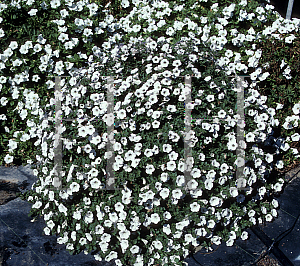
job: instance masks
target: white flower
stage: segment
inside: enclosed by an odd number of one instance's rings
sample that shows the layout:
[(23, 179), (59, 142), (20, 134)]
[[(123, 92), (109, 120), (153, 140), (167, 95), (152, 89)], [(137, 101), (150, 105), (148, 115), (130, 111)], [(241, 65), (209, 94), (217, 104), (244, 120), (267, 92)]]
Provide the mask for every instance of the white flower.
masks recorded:
[(248, 239), (248, 232), (244, 231), (241, 235), (241, 239), (244, 240)]
[(172, 191), (172, 194), (173, 198), (178, 199), (180, 199), (181, 198), (183, 194), (181, 190), (180, 189), (176, 189)]
[(133, 31), (135, 32), (139, 32), (141, 28), (141, 26), (139, 25), (134, 25), (132, 28)]
[(269, 163), (273, 162), (273, 155), (271, 154), (266, 154), (266, 161)]
[(201, 237), (202, 235), (203, 237), (207, 235), (207, 231), (203, 228), (199, 228), (195, 230), (196, 235)]
[(215, 206), (219, 207), (223, 204), (223, 200), (215, 196), (211, 197), (210, 201), (210, 205), (214, 207)]
[(111, 239), (111, 235), (107, 233), (105, 233), (101, 236), (101, 240), (104, 242), (109, 242)]
[(270, 214), (267, 214), (265, 217), (267, 222), (271, 222), (273, 218), (274, 217)]
[(136, 245), (133, 245), (130, 249), (130, 250), (132, 254), (136, 254), (139, 253), (140, 248)]
[(272, 201), (272, 206), (273, 204), (274, 208), (277, 208), (279, 205), (278, 200), (274, 199)]
[(296, 38), (293, 34), (285, 38), (285, 42), (287, 43), (291, 43), (294, 42), (292, 41)]
[(84, 35), (88, 37), (88, 36), (93, 35), (93, 33), (92, 29), (86, 28), (85, 27), (83, 34)]
[(154, 240), (156, 241), (153, 241), (153, 245), (156, 249), (161, 250), (163, 247), (162, 243), (158, 240)]
[(266, 188), (264, 187), (262, 187), (258, 189), (259, 194), (260, 196), (264, 196), (266, 192)]
[(80, 185), (78, 183), (74, 182), (70, 185), (70, 190), (71, 188), (72, 192), (78, 192), (80, 187)]
[(207, 223), (207, 227), (210, 228), (214, 228), (215, 224), (216, 224), (214, 220), (208, 220)]
[(66, 250), (67, 249), (73, 250), (74, 249), (74, 245), (70, 243), (69, 242), (66, 246)]
[(122, 0), (121, 4), (123, 8), (126, 8), (130, 6), (130, 4), (128, 0)]
[(234, 242), (234, 239), (228, 239), (230, 240), (226, 241), (226, 246), (233, 246)]
[(164, 224), (163, 227), (163, 232), (168, 235), (172, 233), (171, 229), (169, 224)]
[(54, 200), (54, 191), (49, 191), (49, 195), (47, 196), (49, 196), (49, 200), (52, 201)]
[(298, 103), (294, 105), (293, 109), (292, 109), (294, 114), (297, 115), (300, 113), (300, 103)]
[(124, 209), (124, 205), (121, 203), (119, 202), (114, 205), (115, 206), (115, 210), (119, 212), (123, 211)]
[(73, 214), (73, 218), (79, 220), (81, 219), (81, 211), (79, 210), (75, 211)]
[(84, 197), (83, 200), (85, 204), (86, 205), (90, 205), (91, 203), (91, 202), (90, 198)]
[(54, 229), (53, 228), (55, 225), (53, 221), (51, 220), (50, 219), (47, 223), (47, 225), (50, 229)]
[(255, 215), (255, 211), (254, 210), (250, 210), (248, 213), (249, 218), (250, 217), (254, 217)]
[(32, 80), (32, 81), (37, 82), (39, 82), (37, 81), (41, 78), (37, 75), (33, 75)]
[(172, 151), (172, 146), (169, 144), (163, 144), (163, 151), (167, 153), (171, 153), (169, 152)]
[(294, 141), (299, 141), (300, 139), (300, 134), (298, 133), (294, 133), (296, 134), (291, 135), (291, 140)]
[(149, 158), (150, 157), (154, 154), (153, 153), (151, 149), (146, 149), (144, 152), (145, 156)]
[(100, 242), (99, 245), (103, 253), (107, 252), (109, 244), (105, 242)]
[(186, 234), (185, 237), (185, 242), (187, 243), (191, 243), (194, 239), (194, 237), (190, 234)]
[(67, 211), (68, 209), (62, 204), (60, 204), (59, 207), (59, 211), (64, 213), (65, 215), (66, 217), (67, 215)]
[(197, 202), (192, 202), (194, 203), (190, 204), (191, 211), (194, 212), (199, 212), (200, 206)]
[(237, 188), (233, 187), (230, 188), (230, 193), (232, 197), (236, 197), (238, 195), (238, 191)]
[(86, 245), (87, 243), (86, 238), (80, 238), (79, 242), (81, 246), (82, 245)]
[(214, 101), (214, 95), (208, 95), (206, 98), (208, 102), (210, 102)]
[(124, 119), (126, 116), (126, 111), (123, 109), (121, 109), (117, 111), (117, 118), (122, 119)]
[(129, 244), (128, 240), (122, 239), (120, 242), (120, 244), (123, 252), (124, 254), (126, 250), (129, 246)]
[[(207, 82), (211, 80), (211, 76), (208, 76), (203, 79)], [(209, 95), (212, 96), (214, 95)], [(208, 97), (208, 96), (207, 95), (207, 97)]]
[(210, 190), (213, 188), (213, 180), (211, 178), (207, 178), (209, 179), (206, 179), (204, 183), (205, 185), (205, 189)]
[(277, 210), (276, 209), (272, 209), (271, 211), (271, 215), (274, 217), (277, 217)]
[(172, 36), (175, 32), (173, 28), (171, 27), (169, 27), (166, 32), (166, 33), (168, 36)]
[(263, 214), (267, 214), (267, 209), (263, 206), (262, 205), (261, 210)]
[(176, 165), (175, 161), (171, 161), (167, 162), (167, 170), (172, 171), (174, 171), (176, 169)]
[(102, 235), (104, 231), (104, 228), (100, 225), (98, 224), (95, 228), (95, 233), (97, 234), (101, 234)]
[(51, 228), (46, 227), (45, 226), (44, 231), (46, 235), (50, 235), (51, 230), (49, 229)]
[(0, 38), (4, 37), (5, 35), (5, 33), (3, 29), (1, 27), (0, 30)]
[(32, 204), (32, 208), (34, 208), (38, 209), (42, 206), (42, 202), (38, 201), (36, 201), (36, 202), (33, 206)]
[(122, 230), (124, 231), (120, 231), (119, 234), (120, 238), (123, 239), (128, 239), (130, 235), (130, 231), (126, 230)]
[(238, 167), (242, 167), (245, 163), (245, 160), (243, 158), (239, 157), (235, 160), (234, 164)]
[(277, 183), (274, 185), (272, 183), (271, 187), (276, 191), (274, 192), (280, 192), (282, 189), (283, 184)]
[(116, 212), (112, 213), (109, 213), (109, 217), (110, 221), (114, 223), (118, 221), (118, 216)]
[(60, 42), (64, 42), (68, 40), (69, 40), (68, 34), (62, 33), (61, 33), (58, 38), (58, 40), (62, 41)]
[(9, 44), (9, 49), (10, 47), (13, 51), (14, 50), (18, 47), (18, 43), (15, 41), (11, 41), (10, 46)]
[(221, 243), (221, 237), (217, 236), (213, 236), (211, 239), (211, 242), (216, 245), (220, 245)]
[(11, 149), (13, 150), (17, 148), (18, 144), (18, 143), (11, 139), (10, 138), (9, 143), (7, 146)]
[(71, 237), (73, 240), (74, 242), (76, 239), (76, 231), (74, 231), (71, 233)]
[(66, 231), (64, 234), (64, 237), (60, 237), (57, 239), (57, 243), (60, 244), (65, 244), (68, 240), (68, 234)]
[(128, 203), (129, 205), (131, 201), (131, 197), (127, 195), (123, 195), (122, 198), (122, 202), (127, 205)]
[(155, 224), (158, 224), (160, 220), (160, 216), (156, 213), (155, 213), (151, 215), (151, 222)]
[(169, 61), (167, 59), (163, 59), (162, 61), (161, 59), (160, 65), (163, 67), (167, 67), (169, 65)]
[(246, 134), (246, 141), (249, 142), (254, 142), (255, 140), (255, 135), (251, 132), (250, 132)]
[(194, 167), (192, 171), (191, 172), (191, 176), (192, 174), (193, 178), (199, 178), (201, 175), (201, 171), (199, 169), (195, 168)]
[(280, 160), (276, 162), (276, 167), (280, 169), (282, 169), (284, 165), (282, 160)]
[(97, 189), (100, 187), (101, 183), (97, 178), (93, 178), (90, 182), (91, 183), (91, 187)]
[(32, 9), (27, 13), (31, 16), (37, 15), (36, 14), (38, 10), (36, 9)]
[(153, 165), (147, 164), (146, 169), (146, 173), (150, 175), (155, 171), (155, 167)]
[(7, 165), (8, 164), (14, 161), (13, 160), (14, 157), (8, 154), (4, 157), (4, 160)]
[(61, 5), (60, 0), (51, 0), (50, 4), (51, 6), (51, 8), (55, 8), (60, 6)]
[(234, 139), (233, 141), (229, 141), (227, 144), (228, 149), (231, 150), (237, 150), (235, 149), (239, 146), (238, 145), (235, 141)]
[(68, 11), (65, 9), (64, 9), (60, 11), (61, 17), (64, 18), (69, 15)]

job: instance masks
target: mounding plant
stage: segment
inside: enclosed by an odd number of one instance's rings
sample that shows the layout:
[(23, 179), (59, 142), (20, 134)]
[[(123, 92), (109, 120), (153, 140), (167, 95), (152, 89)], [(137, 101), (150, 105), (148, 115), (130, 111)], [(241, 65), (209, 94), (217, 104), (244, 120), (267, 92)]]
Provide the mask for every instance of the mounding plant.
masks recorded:
[[(269, 32), (280, 32), (282, 20), (273, 13), (271, 5), (261, 5), (253, 1), (235, 1), (229, 5), (224, 1), (218, 4), (213, 1), (164, 2), (148, 1), (121, 1), (124, 17), (106, 16), (95, 30), (96, 40), (91, 29), (83, 27), (93, 26), (86, 14), (72, 24), (60, 1), (44, 1), (50, 6), (47, 15), (55, 17), (59, 33), (53, 33), (49, 38), (57, 38), (66, 62), (58, 61), (55, 69), (47, 65), (50, 55), (41, 57), (44, 63), (33, 79), (38, 80), (39, 72), (43, 72), (48, 86), (40, 87), (40, 91), (20, 90), (26, 97), (26, 107), (18, 104), (20, 117), (27, 122), (26, 134), (13, 136), (19, 141), (37, 136), (34, 146), (42, 146), (30, 155), (30, 160), (39, 162), (31, 168), (39, 180), (20, 197), (34, 203), (29, 216), (43, 215), (46, 222), (45, 234), (59, 234), (58, 243), (65, 244), (71, 254), (92, 253), (96, 260), (115, 260), (116, 265), (186, 265), (183, 259), (200, 247), (208, 249), (223, 242), (230, 247), (238, 237), (246, 241), (248, 235), (245, 229), (257, 223), (270, 222), (277, 214), (278, 203), (274, 196), (284, 187), (283, 175), (274, 175), (274, 170), (284, 168), (282, 156), (289, 148), (289, 143), (299, 141), (298, 126), (300, 104), (293, 98), (287, 117), (279, 117), (290, 136), (286, 139), (274, 135), (279, 123), (276, 110), (282, 106), (260, 93), (259, 84), (272, 78), (267, 65), (259, 66), (262, 51), (257, 45), (273, 37)], [(237, 143), (236, 132), (238, 115), (236, 114), (237, 92), (235, 74), (249, 74), (251, 80), (243, 83), (245, 99), (245, 141)], [(115, 124), (113, 149), (115, 154), (113, 169), (116, 189), (107, 191), (108, 131), (112, 116), (107, 113), (112, 104)], [(57, 190), (53, 183), (56, 174), (55, 153), (57, 127), (63, 142), (61, 180), (63, 189)], [(79, 43), (79, 37), (67, 43), (68, 28), (84, 35), (80, 40), (90, 52), (88, 66), (82, 66), (88, 57), (72, 55), (70, 50)], [(58, 126), (53, 116), (58, 96), (60, 100), (63, 116), (73, 120)], [(64, 75), (64, 62), (71, 78), (60, 78), (61, 96), (54, 95), (54, 76)], [(236, 170), (242, 166), (246, 190), (238, 189)], [(81, 3), (64, 2), (74, 15), (84, 9)], [(245, 162), (236, 156), (237, 147), (245, 150)], [(89, 4), (90, 17), (95, 16), (96, 5)], [(24, 55), (33, 45), (28, 43), (20, 49)], [(14, 42), (5, 53), (8, 58), (16, 47)], [(102, 49), (93, 45), (98, 39), (101, 34)], [(189, 109), (192, 113), (192, 119), (188, 119), (184, 113)], [(190, 160), (185, 161), (186, 149), (191, 152)], [(34, 2), (36, 8), (38, 13), (45, 9)], [(266, 26), (274, 16), (277, 24)], [(46, 47), (47, 54), (52, 54), (51, 44)], [(43, 46), (47, 41), (40, 36), (38, 40)], [(289, 79), (289, 70), (284, 70), (284, 78)], [(107, 99), (108, 91), (113, 91), (113, 98)], [(291, 27), (294, 37), (299, 35), (295, 28)], [(293, 149), (290, 155), (296, 158), (297, 150)], [(13, 159), (6, 156), (4, 160), (9, 164)], [(109, 81), (113, 76), (113, 90)], [(192, 77), (188, 85), (185, 77)], [(16, 145), (11, 141), (11, 152)], [(5, 80), (3, 88), (9, 90)], [(53, 55), (60, 57), (60, 50)], [(186, 97), (192, 98), (186, 105)], [(19, 83), (16, 78), (12, 87)], [(36, 53), (41, 45), (34, 48)]]

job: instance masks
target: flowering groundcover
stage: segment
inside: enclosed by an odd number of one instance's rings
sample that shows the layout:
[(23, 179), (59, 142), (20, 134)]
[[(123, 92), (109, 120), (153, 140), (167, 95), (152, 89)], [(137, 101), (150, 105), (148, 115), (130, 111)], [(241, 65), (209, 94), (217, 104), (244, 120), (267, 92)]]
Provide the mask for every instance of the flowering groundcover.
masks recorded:
[[(300, 103), (298, 91), (289, 88), (299, 84), (292, 59), (278, 53), (281, 63), (278, 78), (288, 80), (284, 92), (281, 86), (261, 89), (264, 82), (269, 85), (276, 80), (270, 68), (271, 62), (264, 62), (262, 44), (283, 39), (286, 45), (297, 45), (299, 20), (287, 21), (272, 12), (272, 6), (249, 1), (239, 1), (216, 3), (212, 1), (190, 1), (156, 2), (122, 1), (119, 5), (122, 12), (114, 16), (105, 9), (100, 12), (98, 4), (86, 2), (36, 1), (21, 1), (18, 3), (0, 4), (1, 47), (5, 47), (1, 59), (1, 103), (8, 112), (1, 115), (6, 134), (2, 137), (3, 142), (8, 142), (9, 152), (2, 160), (9, 164), (26, 149), (28, 162), (39, 161), (38, 166), (33, 166), (33, 173), (40, 178), (29, 192), (21, 196), (33, 204), (30, 215), (43, 215), (47, 225), (44, 230), (45, 234), (59, 234), (58, 243), (65, 244), (71, 254), (92, 252), (97, 260), (115, 260), (116, 265), (186, 265), (183, 259), (199, 245), (209, 249), (212, 244), (218, 245), (223, 241), (230, 247), (237, 238), (247, 239), (247, 233), (244, 229), (254, 224), (272, 220), (277, 215), (278, 201), (272, 197), (282, 190), (284, 183), (282, 176), (272, 176), (273, 168), (280, 169), (289, 161), (299, 158), (297, 149), (289, 149), (292, 142), (299, 141), (298, 127)], [(62, 191), (53, 189), (56, 126), (53, 117), (56, 102), (54, 94), (54, 76), (61, 76), (69, 73), (71, 78), (61, 78), (62, 106), (63, 116), (75, 120), (63, 123), (60, 134), (63, 141)], [(107, 113), (109, 101), (105, 99), (110, 86), (106, 83), (110, 77), (114, 77), (114, 112), (116, 125), (113, 148), (116, 155), (113, 167), (117, 190), (106, 190), (106, 166), (109, 155), (107, 151), (109, 117)], [(237, 117), (235, 113), (237, 98), (236, 79), (230, 76), (234, 74), (250, 75), (250, 82), (244, 82), (245, 92), (245, 141), (239, 144), (236, 137)], [(191, 128), (188, 132), (192, 154), (190, 178), (186, 185), (185, 162), (186, 117), (184, 112), (188, 109), (192, 112)], [(19, 12), (32, 27), (25, 27), (14, 33), (10, 16), (15, 11)], [(238, 190), (235, 172), (243, 163), (247, 190)], [(285, 104), (273, 88), (292, 96), (287, 97), (289, 109), (280, 112)], [(237, 160), (235, 151), (239, 146), (245, 150), (245, 163)], [(281, 124), (287, 136), (275, 136), (275, 131)], [(192, 76), (191, 87), (187, 86), (182, 77)], [(193, 101), (184, 105), (188, 93)], [(19, 37), (8, 45), (7, 38)], [(21, 39), (23, 34), (32, 40)], [(289, 158), (282, 161), (283, 153)], [(80, 67), (82, 75), (76, 76)], [(47, 30), (42, 29), (46, 22)]]

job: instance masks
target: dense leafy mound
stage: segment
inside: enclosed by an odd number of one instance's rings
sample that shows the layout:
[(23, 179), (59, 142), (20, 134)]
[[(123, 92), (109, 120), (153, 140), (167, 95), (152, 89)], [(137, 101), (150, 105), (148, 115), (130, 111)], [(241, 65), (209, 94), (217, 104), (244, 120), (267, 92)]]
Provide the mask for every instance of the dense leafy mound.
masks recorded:
[[(299, 141), (299, 134), (294, 132), (298, 125), (300, 104), (291, 98), (289, 113), (279, 119), (277, 110), (281, 107), (275, 96), (262, 95), (259, 86), (268, 84), (273, 77), (266, 64), (261, 66), (263, 50), (258, 48), (262, 43), (282, 36), (271, 34), (277, 30), (282, 34), (295, 33), (285, 37), (286, 43), (293, 42), (299, 22), (295, 20), (284, 33), (279, 17), (270, 27), (271, 22), (276, 16), (269, 5), (261, 6), (255, 2), (239, 1), (235, 3), (204, 1), (175, 2), (121, 1), (124, 17), (105, 16), (96, 28), (91, 28), (98, 9), (95, 4), (88, 4), (89, 13), (82, 2), (64, 2), (68, 12), (60, 1), (49, 1), (46, 17), (42, 15), (46, 8), (35, 3), (37, 11), (29, 11), (52, 20), (50, 33), (45, 39), (40, 35), (20, 46), (20, 54), (25, 55), (24, 63), (30, 62), (26, 55), (31, 48), (38, 54), (43, 44), (46, 55), (30, 55), (43, 63), (38, 66), (33, 59), (29, 73), (25, 70), (11, 81), (13, 90), (9, 91), (7, 80), (2, 77), (5, 92), (15, 100), (18, 91), (26, 97), (25, 104), (12, 105), (9, 115), (14, 116), (15, 110), (27, 126), (26, 133), (14, 136), (20, 142), (36, 138), (34, 146), (42, 145), (40, 149), (34, 149), (30, 158), (39, 162), (33, 169), (39, 180), (23, 198), (33, 203), (31, 214), (44, 216), (48, 226), (44, 229), (46, 234), (59, 234), (58, 242), (66, 244), (71, 253), (92, 252), (97, 260), (116, 260), (116, 265), (184, 265), (183, 259), (199, 245), (209, 248), (213, 244), (219, 245), (223, 240), (231, 247), (237, 238), (247, 239), (247, 233), (244, 229), (258, 222), (271, 221), (277, 214), (278, 203), (273, 197), (274, 193), (280, 192), (284, 184), (283, 177), (274, 175), (274, 170), (283, 168), (282, 156), (292, 141)], [(58, 191), (54, 188), (55, 169), (55, 137), (59, 120), (52, 117), (57, 103), (53, 91), (55, 84), (52, 75), (63, 75), (66, 68), (72, 78), (61, 78), (61, 103), (63, 116), (75, 120), (63, 123), (60, 133), (63, 144), (62, 190)], [(116, 128), (113, 146), (115, 161), (113, 167), (117, 190), (107, 190), (108, 132), (111, 121), (112, 106)], [(250, 74), (250, 80), (244, 83), (245, 126), (237, 125), (237, 87), (235, 74)], [(33, 71), (32, 81), (47, 81), (45, 86), (32, 89), (15, 87), (22, 81), (26, 81)], [(247, 190), (239, 189), (236, 172), (242, 166)], [(280, 122), (290, 135), (287, 139), (275, 135)], [(9, 58), (17, 46), (13, 41), (4, 53)], [(245, 141), (239, 141), (237, 126), (245, 131)], [(287, 66), (281, 75), (285, 78), (294, 80)], [(47, 42), (47, 38), (58, 41), (56, 52)], [(237, 149), (245, 150), (245, 162), (237, 155)], [(82, 50), (81, 43), (90, 52), (74, 54), (74, 49)], [(113, 75), (113, 99), (109, 96), (112, 86), (108, 83)], [(11, 151), (17, 148), (16, 141), (10, 140)], [(17, 59), (13, 58), (13, 67), (23, 64)], [(82, 36), (69, 39), (74, 31)], [(13, 159), (7, 155), (4, 160), (8, 163)], [(73, 19), (83, 10), (83, 17)], [(78, 67), (82, 67), (80, 75), (76, 77)], [(190, 160), (185, 161), (188, 153), (192, 154)], [(20, 12), (29, 9), (23, 5)], [(102, 49), (96, 46), (99, 39)], [(288, 64), (283, 59), (282, 68)], [(8, 27), (6, 16), (3, 24)], [(189, 87), (188, 76), (192, 76)]]

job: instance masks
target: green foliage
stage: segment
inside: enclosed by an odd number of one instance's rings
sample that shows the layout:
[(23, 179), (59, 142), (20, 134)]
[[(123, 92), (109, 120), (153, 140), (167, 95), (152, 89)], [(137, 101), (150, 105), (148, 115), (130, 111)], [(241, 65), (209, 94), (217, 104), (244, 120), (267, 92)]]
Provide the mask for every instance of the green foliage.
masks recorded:
[[(267, 98), (266, 106), (276, 109), (278, 102), (288, 107), (276, 113), (281, 125), (295, 113), (295, 107), (299, 100), (298, 54), (299, 46), (299, 34), (291, 31), (297, 38), (291, 43), (285, 40), (291, 34), (285, 33), (284, 38), (268, 38), (262, 34), (260, 39), (255, 35), (256, 40), (242, 42), (236, 38), (235, 29), (241, 34), (247, 35), (250, 28), (259, 33), (274, 22), (278, 16), (269, 10), (265, 10), (265, 19), (259, 17), (257, 7), (264, 6), (255, 1), (248, 1), (244, 7), (240, 1), (183, 1), (174, 1), (170, 3), (171, 15), (163, 14), (166, 24), (154, 32), (144, 32), (150, 22), (134, 13), (130, 19), (133, 25), (140, 24), (143, 30), (136, 32), (127, 32), (119, 27), (112, 31), (104, 28), (102, 33), (85, 36), (79, 26), (74, 24), (75, 17), (93, 21), (93, 28), (106, 19), (106, 14), (112, 14), (115, 22), (127, 16), (133, 9), (132, 3), (124, 9), (121, 1), (112, 1), (107, 10), (103, 8), (108, 3), (97, 0), (101, 11), (91, 16), (88, 6), (84, 5), (81, 11), (69, 10), (69, 15), (64, 18), (69, 38), (78, 38), (78, 43), (68, 50), (59, 39), (61, 28), (54, 20), (60, 20), (60, 11), (65, 3), (56, 9), (50, 7), (52, 1), (45, 1), (49, 8), (45, 10), (40, 7), (41, 0), (29, 6), (22, 2), (20, 9), (10, 6), (0, 13), (2, 20), (1, 27), (5, 34), (0, 40), (0, 45), (5, 52), (11, 41), (17, 40), (18, 46), (11, 58), (24, 60), (20, 66), (13, 66), (12, 60), (7, 60), (1, 71), (0, 80), (28, 71), (30, 79), (23, 81), (19, 87), (20, 98), (12, 98), (12, 86), (7, 82), (2, 82), (1, 97), (8, 97), (8, 104), (0, 108), (1, 113), (7, 112), (7, 120), (2, 121), (0, 139), (3, 151), (0, 159), (3, 164), (8, 160), (3, 158), (9, 153), (8, 142), (16, 139), (18, 147), (11, 152), (14, 163), (37, 162), (39, 157), (49, 160), (35, 169), (40, 179), (32, 189), (19, 197), (34, 203), (41, 201), (41, 206), (33, 208), (30, 213), (34, 216), (49, 214), (50, 210), (57, 212), (51, 219), (55, 224), (61, 226), (61, 231), (75, 231), (79, 235), (74, 242), (74, 249), (69, 252), (74, 255), (85, 249), (90, 252), (99, 244), (96, 237), (82, 248), (78, 240), (88, 232), (96, 230), (96, 224), (105, 227), (105, 232), (111, 232), (113, 240), (108, 251), (97, 250), (103, 259), (111, 251), (118, 250), (120, 261), (126, 265), (133, 264), (137, 259), (129, 250), (134, 244), (144, 247), (144, 261), (158, 254), (157, 263), (164, 266), (162, 251), (145, 252), (158, 240), (166, 248), (168, 236), (161, 231), (165, 223), (171, 226), (172, 235), (182, 233), (174, 242), (183, 248), (166, 251), (175, 265), (183, 265), (182, 260), (188, 255), (184, 235), (199, 227), (201, 213), (208, 220), (220, 222), (223, 230), (215, 233), (213, 228), (203, 227), (208, 234), (213, 232), (227, 242), (233, 229), (240, 238), (244, 229), (252, 225), (254, 221), (245, 214), (251, 210), (255, 210), (258, 223), (267, 220), (260, 207), (265, 206), (269, 215), (273, 207), (261, 201), (282, 182), (256, 173), (249, 193), (239, 191), (238, 196), (231, 191), (236, 186), (234, 176), (236, 155), (228, 149), (228, 134), (234, 130), (234, 126), (228, 126), (228, 121), (222, 120), (219, 124), (221, 129), (218, 133), (196, 126), (196, 120), (217, 115), (223, 109), (230, 118), (236, 110), (236, 93), (233, 89), (235, 80), (228, 77), (228, 64), (240, 55), (241, 64), (248, 64), (252, 52), (262, 52), (257, 65), (244, 70), (237, 70), (237, 74), (252, 74), (262, 66), (262, 73), (269, 73), (268, 77), (264, 79), (259, 76), (251, 85)], [(160, 41), (157, 51), (147, 51), (145, 44), (162, 36), (171, 37), (166, 32), (175, 20), (183, 22), (187, 17), (191, 20), (170, 38), (169, 47), (181, 63), (182, 76), (195, 74), (195, 70), (191, 69), (189, 55), (195, 53), (199, 56), (195, 62), (195, 68), (202, 74), (200, 78), (193, 78), (191, 93), (193, 100), (202, 100), (202, 105), (196, 105), (192, 111), (193, 119), (192, 128), (198, 141), (193, 150), (194, 165), (205, 172), (197, 180), (203, 194), (193, 201), (188, 193), (176, 202), (171, 196), (163, 199), (158, 192), (158, 182), (171, 193), (175, 190), (186, 191), (176, 183), (180, 173), (177, 169), (164, 171), (169, 174), (169, 181), (162, 181), (160, 165), (172, 161), (169, 154), (161, 152), (163, 145), (170, 142), (179, 159), (184, 157), (184, 128), (185, 106), (184, 101), (178, 101), (176, 93), (170, 94), (168, 103), (176, 106), (177, 110), (171, 117), (167, 110), (167, 104), (160, 106), (163, 96), (150, 108), (164, 112), (158, 119), (146, 114), (133, 116), (138, 127), (149, 123), (150, 127), (141, 132), (142, 156), (138, 167), (132, 167), (131, 171), (118, 170), (114, 173), (119, 187), (125, 185), (132, 191), (131, 202), (125, 205), (124, 190), (110, 191), (92, 188), (90, 172), (93, 159), (83, 150), (88, 143), (102, 161), (92, 166), (98, 171), (97, 179), (104, 184), (106, 176), (102, 171), (106, 166), (103, 149), (78, 133), (79, 126), (91, 125), (99, 132), (106, 132), (107, 128), (103, 118), (86, 122), (64, 122), (65, 129), (61, 136), (65, 139), (76, 139), (72, 149), (63, 149), (63, 162), (65, 174), (62, 180), (66, 186), (76, 183), (80, 185), (77, 192), (73, 192), (67, 199), (55, 190), (54, 198), (68, 209), (68, 218), (50, 199), (51, 183), (43, 185), (53, 166), (53, 139), (50, 135), (56, 130), (53, 118), (55, 104), (49, 100), (54, 98), (54, 87), (47, 82), (54, 79), (53, 75), (68, 75), (70, 69), (88, 67), (89, 56), (96, 54), (93, 49), (100, 47), (117, 31), (121, 36), (112, 46), (94, 60), (104, 64), (96, 69), (102, 76), (119, 74), (122, 66), (123, 82), (133, 69), (138, 68), (138, 79), (145, 82), (156, 73), (174, 69), (170, 66), (147, 73), (148, 55), (158, 54), (167, 40)], [(146, 221), (146, 215), (159, 214), (160, 222), (146, 226), (131, 235), (127, 252), (120, 252), (120, 244), (115, 239), (119, 231), (115, 225), (105, 225), (117, 202), (124, 202), (127, 216), (123, 222), (129, 229), (134, 210), (142, 223)], [(262, 116), (268, 112), (258, 105), (251, 104), (245, 108), (246, 133), (255, 133), (255, 141), (247, 141), (246, 156), (247, 166), (257, 172), (262, 169), (257, 165), (260, 158), (265, 163), (265, 153), (274, 154), (276, 149), (265, 146), (259, 137), (257, 121), (248, 112), (253, 111)], [(220, 50), (215, 47), (212, 40), (196, 42), (195, 34), (197, 30), (188, 28), (195, 22), (203, 28), (211, 24), (209, 35), (217, 37), (220, 32), (218, 18), (224, 17), (223, 8), (230, 7), (233, 3), (237, 4), (224, 27), (227, 31), (226, 42)], [(45, 55), (45, 51), (20, 53), (20, 46), (31, 40), (35, 46), (39, 34), (43, 35), (53, 52), (59, 50), (59, 55), (53, 56), (44, 69), (40, 69), (41, 57)], [(102, 79), (100, 89), (89, 86), (90, 78), (80, 80), (87, 88), (87, 93), (82, 93), (77, 105), (71, 104), (78, 112), (70, 113), (69, 118), (77, 118), (80, 104), (86, 106), (93, 93), (106, 91), (105, 83)], [(21, 102), (27, 103), (27, 95), (30, 91), (38, 95), (41, 114), (36, 113), (28, 107), (19, 107), (29, 112), (22, 119), (16, 109)], [(135, 55), (119, 50), (118, 57), (112, 52), (115, 45), (132, 43), (132, 37), (139, 37), (143, 43), (132, 45), (137, 51)], [(284, 157), (284, 163), (290, 165), (297, 158), (290, 150), (275, 156), (264, 170), (271, 171), (272, 164)], [(160, 202), (138, 203), (146, 191), (153, 192)], [(228, 166), (227, 179), (222, 181), (219, 169), (212, 164), (213, 160)], [(130, 138), (133, 130), (122, 127), (114, 138), (119, 143), (121, 138)], [(136, 91), (141, 85), (132, 83), (125, 93), (115, 97), (115, 103), (124, 101), (125, 94)], [(228, 207), (233, 213), (232, 219), (223, 217), (218, 221), (217, 213)], [(68, 171), (73, 163), (79, 166), (74, 172), (86, 175), (80, 179), (73, 171), (71, 180), (67, 181)], [(48, 125), (37, 131), (37, 127), (27, 125), (29, 121), (41, 125), (43, 115), (47, 116)], [(241, 11), (257, 13), (253, 19), (237, 20)], [(210, 190), (205, 177), (214, 170), (218, 172)], [(127, 107), (132, 107), (128, 114), (136, 112), (137, 97), (133, 95)], [(290, 137), (300, 127), (294, 126), (292, 130), (282, 130), (280, 136)], [(146, 149), (152, 149), (155, 144), (160, 152), (149, 157), (144, 156)], [(134, 140), (122, 145), (124, 153), (134, 150)], [(174, 228), (188, 217), (192, 220), (184, 230)], [(172, 143), (168, 138), (171, 130), (179, 135), (180, 140)], [(280, 65), (283, 59), (291, 69), (289, 78)], [(65, 62), (65, 73), (55, 70), (55, 63)], [(88, 211), (92, 212), (94, 218), (93, 223), (86, 223), (84, 218)], [(203, 247), (209, 247), (213, 241), (200, 236)], [(202, 208), (196, 212), (191, 210), (191, 202), (198, 202)], [(254, 142), (264, 151), (264, 155), (253, 152)], [(144, 106), (152, 98), (149, 94), (141, 100), (140, 107)], [(224, 200), (220, 207), (214, 207), (213, 197)], [(80, 208), (82, 217), (77, 221), (71, 216)], [(89, 118), (93, 117), (92, 110), (80, 107)], [(43, 139), (43, 145), (47, 144), (46, 155), (40, 141), (44, 132), (48, 138)], [(232, 58), (222, 66), (218, 63), (221, 57)], [(178, 78), (172, 84), (173, 90), (183, 82)], [(27, 13), (34, 7), (39, 9), (34, 17)], [(171, 219), (162, 220), (166, 210), (171, 214)], [(38, 83), (31, 80), (34, 73), (40, 77)], [(175, 11), (175, 5), (186, 5), (184, 9)], [(148, 164), (155, 167), (154, 173), (145, 168)], [(158, 129), (151, 126), (157, 120), (161, 122)], [(100, 208), (104, 218), (96, 220)], [(218, 98), (221, 91), (226, 95), (224, 100)], [(205, 152), (205, 159), (201, 161), (198, 155)], [(157, 20), (157, 12), (151, 14), (151, 19)], [(226, 54), (229, 50), (236, 54), (231, 57)], [(26, 132), (30, 139), (20, 139)], [(51, 230), (51, 235), (58, 231), (58, 226)], [(136, 10), (148, 6), (141, 3)], [(204, 100), (213, 95), (215, 101)], [(213, 3), (218, 3), (218, 8), (211, 8)], [(207, 17), (207, 22), (201, 22), (202, 17)], [(238, 222), (234, 222), (234, 218), (243, 218)], [(184, 54), (177, 53), (183, 47)], [(129, 116), (122, 122), (130, 122)], [(247, 181), (254, 177), (248, 174)], [(90, 205), (86, 203), (87, 198), (91, 200)], [(166, 10), (158, 5), (156, 9)], [(114, 88), (121, 88), (119, 82)], [(64, 102), (68, 93), (64, 92)], [(280, 127), (271, 126), (276, 131)], [(147, 245), (142, 240), (151, 241)], [(249, 90), (245, 97), (251, 96)], [(75, 229), (80, 223), (81, 229)], [(181, 257), (173, 259), (175, 254)], [(107, 62), (102, 62), (107, 55)], [(67, 63), (74, 64), (67, 68)], [(260, 192), (265, 188), (267, 193)], [(121, 122), (121, 118), (114, 122)], [(81, 151), (76, 151), (81, 146)]]

